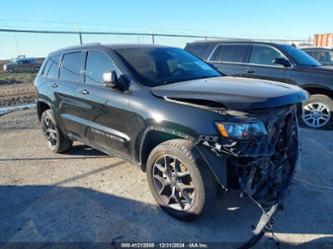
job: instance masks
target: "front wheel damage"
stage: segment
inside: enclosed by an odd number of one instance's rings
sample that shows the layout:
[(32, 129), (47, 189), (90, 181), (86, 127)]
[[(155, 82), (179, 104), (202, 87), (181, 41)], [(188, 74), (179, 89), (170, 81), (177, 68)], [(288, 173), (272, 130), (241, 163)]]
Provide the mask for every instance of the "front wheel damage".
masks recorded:
[(241, 197), (249, 198), (252, 201), (261, 209), (262, 213), (258, 223), (253, 230), (253, 236), (240, 248), (249, 248), (259, 241), (266, 231), (271, 231), (272, 227), (273, 217), (279, 209), (283, 209), (283, 198), (292, 178), (298, 158), (299, 151), (298, 134), (298, 127), (296, 113), (296, 105), (275, 110), (270, 113), (260, 112), (248, 114), (263, 121), (267, 130), (267, 135), (246, 140), (240, 140), (220, 138), (217, 140), (204, 141), (203, 144), (209, 147), (217, 156), (228, 157), (228, 169), (232, 170), (234, 178), (238, 183), (241, 193)]

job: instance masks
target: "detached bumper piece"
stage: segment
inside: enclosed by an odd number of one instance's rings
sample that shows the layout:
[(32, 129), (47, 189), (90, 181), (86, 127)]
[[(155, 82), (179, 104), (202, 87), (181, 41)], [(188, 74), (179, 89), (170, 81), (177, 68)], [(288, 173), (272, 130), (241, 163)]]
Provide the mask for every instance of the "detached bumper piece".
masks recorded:
[[(237, 249), (246, 249), (251, 247), (258, 243), (263, 236), (265, 232), (270, 231), (271, 231), (272, 221), (273, 217), (275, 214), (280, 208), (279, 204), (274, 204), (268, 211), (263, 213), (260, 218), (258, 223), (254, 229), (253, 232), (253, 236), (244, 244)], [(278, 244), (277, 242), (274, 243)]]

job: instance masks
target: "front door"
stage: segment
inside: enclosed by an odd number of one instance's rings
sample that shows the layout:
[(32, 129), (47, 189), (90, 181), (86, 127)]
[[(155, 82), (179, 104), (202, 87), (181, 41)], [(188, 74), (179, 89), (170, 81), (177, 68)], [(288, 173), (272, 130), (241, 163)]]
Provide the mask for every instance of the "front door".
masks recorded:
[(128, 111), (128, 100), (129, 94), (120, 91), (104, 85), (103, 78), (103, 73), (107, 71), (116, 71), (119, 76), (119, 71), (114, 64), (109, 54), (101, 50), (90, 50), (87, 52), (85, 72), (85, 83), (80, 86), (77, 91), (80, 96), (80, 102), (82, 102), (81, 117), (87, 125), (83, 135), (88, 144), (90, 144), (105, 151), (119, 154), (126, 157), (129, 155), (129, 145), (130, 141), (128, 127), (132, 125), (128, 121), (129, 112)]
[(260, 79), (278, 81), (288, 83), (290, 80), (291, 71), (291, 67), (285, 67), (281, 65), (274, 64), (273, 61), (277, 58), (283, 58), (288, 60), (280, 51), (275, 48), (268, 45), (254, 45), (247, 64), (244, 69), (242, 75), (243, 77)]

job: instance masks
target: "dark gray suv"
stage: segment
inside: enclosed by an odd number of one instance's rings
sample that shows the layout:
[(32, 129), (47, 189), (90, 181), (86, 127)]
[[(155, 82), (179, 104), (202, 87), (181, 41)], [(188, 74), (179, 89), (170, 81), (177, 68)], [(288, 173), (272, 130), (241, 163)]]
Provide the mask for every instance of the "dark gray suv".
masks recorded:
[(212, 64), (224, 75), (278, 81), (297, 85), (308, 91), (311, 95), (310, 99), (304, 102), (302, 112), (301, 122), (304, 126), (317, 129), (329, 129), (333, 128), (333, 68), (323, 66), (310, 56), (301, 50), (290, 45), (264, 42), (244, 41), (205, 41), (199, 42), (188, 43), (185, 49)]

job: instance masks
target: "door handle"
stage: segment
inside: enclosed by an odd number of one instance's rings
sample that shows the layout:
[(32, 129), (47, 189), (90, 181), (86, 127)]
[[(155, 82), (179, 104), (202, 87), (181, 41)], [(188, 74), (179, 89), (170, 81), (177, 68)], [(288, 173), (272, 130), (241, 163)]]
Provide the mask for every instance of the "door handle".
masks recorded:
[(85, 89), (80, 91), (81, 94), (85, 95), (89, 94), (89, 91)]
[(252, 74), (256, 72), (253, 70), (244, 70), (244, 72), (248, 74)]
[(50, 85), (52, 88), (57, 88), (59, 86), (55, 83), (54, 83)]

